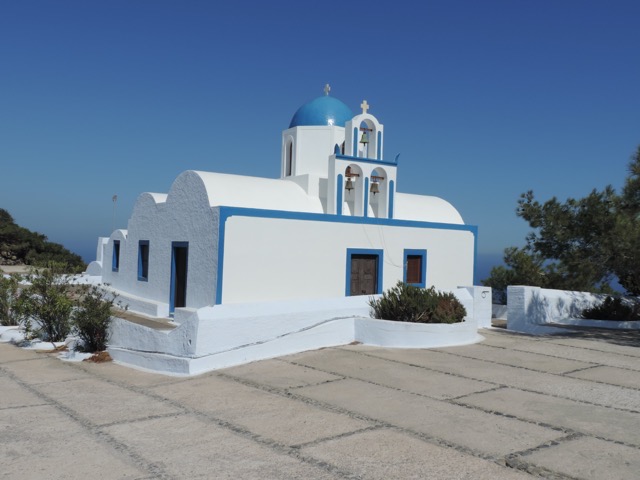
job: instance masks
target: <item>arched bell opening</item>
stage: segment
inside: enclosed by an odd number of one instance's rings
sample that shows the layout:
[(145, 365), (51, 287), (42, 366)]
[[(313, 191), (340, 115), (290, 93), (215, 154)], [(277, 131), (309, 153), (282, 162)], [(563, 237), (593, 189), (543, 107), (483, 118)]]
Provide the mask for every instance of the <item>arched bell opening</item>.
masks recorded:
[(344, 172), (344, 201), (349, 210), (345, 209), (345, 214), (358, 215), (362, 215), (363, 210), (362, 206), (364, 193), (364, 181), (362, 169), (358, 165), (352, 164), (347, 166)]
[(377, 149), (377, 132), (375, 124), (371, 120), (367, 119), (361, 122), (359, 128), (359, 134), (357, 139), (358, 145), (357, 152), (358, 150), (358, 157), (363, 158), (375, 158)]
[(382, 167), (377, 167), (371, 172), (369, 184), (369, 193), (368, 197), (369, 205), (369, 212), (372, 212), (374, 217), (381, 218), (388, 218), (388, 208), (389, 184), (387, 172)]

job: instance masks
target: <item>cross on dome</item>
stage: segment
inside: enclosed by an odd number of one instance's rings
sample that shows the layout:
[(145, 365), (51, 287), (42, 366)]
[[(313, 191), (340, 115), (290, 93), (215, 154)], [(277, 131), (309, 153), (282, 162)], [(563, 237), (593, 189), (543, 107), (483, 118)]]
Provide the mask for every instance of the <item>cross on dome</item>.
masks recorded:
[(330, 85), (327, 83), (324, 88), (325, 97), (326, 96), (328, 96), (331, 89)]
[(360, 106), (362, 109), (362, 113), (365, 114), (367, 113), (367, 111), (370, 107), (365, 99)]

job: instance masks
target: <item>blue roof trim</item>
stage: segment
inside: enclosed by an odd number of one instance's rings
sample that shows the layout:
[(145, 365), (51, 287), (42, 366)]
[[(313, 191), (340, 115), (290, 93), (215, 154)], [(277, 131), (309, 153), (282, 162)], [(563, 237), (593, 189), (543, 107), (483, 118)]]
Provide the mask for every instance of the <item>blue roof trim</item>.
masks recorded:
[(367, 158), (351, 156), (339, 154), (336, 154), (336, 159), (340, 160), (344, 160), (358, 162), (374, 164), (392, 166), (396, 167), (398, 165), (394, 162), (391, 162), (382, 160), (378, 160)]
[(314, 221), (371, 225), (378, 225), (398, 227), (425, 228), (470, 232), (474, 238), (474, 254), (473, 277), (475, 281), (477, 266), (478, 227), (473, 225), (450, 224), (435, 222), (428, 222), (370, 217), (357, 217), (341, 215), (295, 212), (275, 210), (266, 210), (238, 207), (219, 206), (219, 213), (218, 258), (215, 305), (222, 304), (222, 289), (224, 269), (223, 270), (226, 221), (229, 217), (237, 216)]

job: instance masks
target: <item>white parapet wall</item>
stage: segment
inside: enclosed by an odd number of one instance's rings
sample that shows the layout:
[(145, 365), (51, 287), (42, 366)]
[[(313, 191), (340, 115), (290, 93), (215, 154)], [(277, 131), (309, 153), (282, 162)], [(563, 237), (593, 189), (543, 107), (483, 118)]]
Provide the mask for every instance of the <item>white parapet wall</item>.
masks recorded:
[[(194, 375), (221, 368), (308, 350), (357, 342), (372, 345), (401, 348), (430, 348), (475, 343), (484, 339), (477, 333), (478, 323), (474, 315), (475, 293), (483, 300), (481, 290), (462, 288), (453, 291), (467, 309), (466, 321), (456, 324), (417, 324), (370, 319), (369, 297), (363, 296), (309, 301), (269, 302), (246, 304), (227, 304), (193, 310), (176, 308), (176, 327), (171, 329), (153, 329), (117, 318), (112, 322), (109, 352), (115, 361), (135, 367), (171, 375)], [(490, 291), (488, 296), (489, 308), (491, 296)]]
[(473, 299), (473, 310), (472, 314), (477, 323), (478, 328), (491, 328), (492, 324), (492, 290), (490, 287), (478, 286), (472, 286), (470, 287), (459, 287), (467, 290)]
[(640, 329), (640, 322), (619, 322), (603, 320), (590, 320), (581, 318), (581, 312), (602, 302), (606, 295), (583, 292), (557, 290), (526, 286), (508, 286), (507, 326), (508, 330), (537, 335), (565, 333), (557, 328), (558, 325), (567, 326), (596, 327), (614, 329)]

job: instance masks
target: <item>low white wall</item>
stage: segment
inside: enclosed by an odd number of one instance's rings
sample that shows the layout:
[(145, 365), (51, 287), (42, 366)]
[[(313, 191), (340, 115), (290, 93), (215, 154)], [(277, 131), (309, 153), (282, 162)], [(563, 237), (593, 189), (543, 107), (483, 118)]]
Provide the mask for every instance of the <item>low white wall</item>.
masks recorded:
[(550, 324), (573, 326), (594, 327), (614, 329), (640, 329), (640, 322), (623, 322), (588, 320), (580, 318), (581, 312), (602, 302), (606, 295), (581, 292), (557, 290), (526, 286), (508, 286), (507, 329), (520, 332), (534, 334), (546, 334), (561, 333), (557, 327), (550, 326)]
[(192, 375), (219, 368), (325, 347), (347, 344), (354, 341), (372, 345), (403, 348), (429, 348), (472, 343), (483, 339), (477, 332), (478, 325), (473, 316), (474, 299), (468, 289), (457, 289), (455, 293), (467, 309), (468, 316), (465, 322), (451, 325), (404, 323), (370, 319), (369, 297), (364, 296), (308, 301), (284, 302), (269, 302), (253, 304), (220, 305), (190, 312), (176, 309), (176, 317), (180, 316), (181, 324), (172, 330), (156, 330), (119, 319), (112, 322), (109, 352), (115, 361), (140, 368), (173, 375)]
[(399, 322), (366, 318), (355, 318), (354, 322), (355, 330), (353, 339), (367, 345), (397, 348), (432, 348), (475, 343), (484, 338), (477, 333), (478, 327), (476, 322), (472, 320), (453, 324), (427, 324)]
[[(468, 315), (476, 321), (478, 328), (491, 328), (492, 324), (492, 290), (490, 287), (478, 286), (472, 286), (470, 287), (461, 287), (468, 291), (472, 298), (473, 309), (470, 313), (468, 309)], [(464, 308), (468, 308), (466, 304)]]

